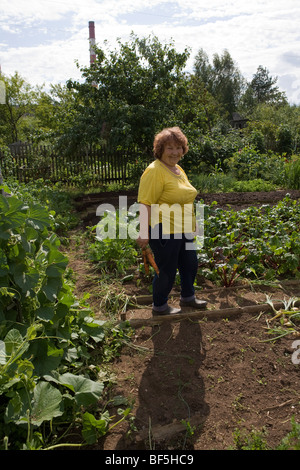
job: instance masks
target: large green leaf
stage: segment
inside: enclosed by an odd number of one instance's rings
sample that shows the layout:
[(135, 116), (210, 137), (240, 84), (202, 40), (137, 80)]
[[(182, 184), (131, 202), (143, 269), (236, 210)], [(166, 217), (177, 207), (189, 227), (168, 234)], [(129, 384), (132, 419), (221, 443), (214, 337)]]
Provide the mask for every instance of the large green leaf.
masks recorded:
[(5, 338), (5, 343), (6, 355), (14, 360), (18, 359), (28, 348), (29, 347), (29, 343), (23, 339), (22, 335), (20, 333), (17, 329), (11, 329), (7, 334)]
[(9, 198), (5, 197), (0, 193), (0, 220), (2, 217), (4, 215), (2, 214), (7, 212), (9, 208)]
[(43, 421), (49, 421), (56, 417), (63, 415), (63, 406), (62, 395), (59, 390), (54, 387), (54, 386), (47, 382), (39, 382), (34, 390), (34, 397), (33, 406), (30, 414), (31, 422), (35, 425), (40, 426)]
[(36, 317), (40, 320), (47, 322), (51, 321), (52, 320), (55, 313), (55, 309), (53, 305), (44, 305), (46, 306), (42, 306), (36, 310)]
[(80, 333), (84, 332), (93, 339), (97, 343), (102, 341), (105, 337), (105, 330), (103, 326), (105, 323), (105, 321), (99, 321), (89, 317), (85, 317), (85, 323), (81, 326)]
[(30, 409), (31, 409), (31, 396), (25, 388), (15, 390), (6, 408), (4, 418), (6, 423), (13, 422), (16, 424), (23, 424), (28, 422)]
[(68, 258), (61, 253), (56, 249), (53, 249), (49, 254), (48, 258), (48, 262), (49, 264), (47, 267), (46, 271), (46, 275), (49, 277), (57, 277), (62, 275), (62, 274), (65, 270), (68, 263)]
[(61, 278), (50, 277), (46, 277), (45, 283), (42, 287), (42, 291), (45, 295), (50, 301), (55, 301), (62, 286), (62, 282)]
[(4, 214), (3, 214), (5, 222), (8, 222), (11, 229), (15, 229), (21, 226), (24, 222), (26, 218), (26, 212), (29, 206), (25, 206), (23, 201), (20, 200), (15, 197), (9, 197), (11, 198), (6, 198), (7, 200), (3, 202), (1, 199), (1, 209), (3, 209)]
[(24, 294), (28, 295), (32, 294), (36, 287), (39, 280), (39, 271), (36, 269), (32, 268), (26, 269), (22, 263), (22, 265), (17, 265), (14, 271), (14, 279), (16, 283), (20, 288)]
[(10, 228), (8, 223), (0, 221), (0, 240), (9, 240), (9, 239), (11, 235), (9, 231)]
[(60, 363), (61, 363), (63, 352), (61, 349), (57, 349), (47, 338), (37, 338), (35, 341), (31, 342), (29, 353), (32, 358), (32, 362), (34, 366), (34, 371), (37, 376), (43, 376), (50, 373), (54, 370), (58, 368)]
[(87, 444), (92, 444), (96, 443), (98, 438), (104, 435), (107, 431), (109, 421), (109, 417), (107, 412), (102, 415), (101, 419), (97, 419), (91, 414), (87, 412), (83, 414), (83, 425), (82, 434)]
[(26, 222), (36, 230), (44, 230), (44, 229), (49, 227), (50, 225), (50, 220), (48, 211), (43, 207), (39, 205), (34, 205), (29, 208), (28, 215)]
[(104, 387), (103, 383), (93, 381), (82, 376), (78, 376), (70, 373), (66, 373), (56, 377), (54, 373), (53, 376), (45, 376), (46, 379), (68, 387), (74, 394), (75, 401), (80, 405), (86, 406), (96, 402), (101, 397)]

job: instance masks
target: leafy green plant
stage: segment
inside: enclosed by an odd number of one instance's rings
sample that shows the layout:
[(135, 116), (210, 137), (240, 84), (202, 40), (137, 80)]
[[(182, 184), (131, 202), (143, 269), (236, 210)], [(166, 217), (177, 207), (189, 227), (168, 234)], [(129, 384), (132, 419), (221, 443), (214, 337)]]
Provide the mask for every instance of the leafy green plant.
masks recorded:
[(270, 450), (266, 442), (266, 437), (264, 431), (258, 431), (253, 429), (249, 434), (240, 430), (241, 429), (236, 429), (233, 434), (234, 435), (235, 447), (238, 450)]
[(285, 179), (285, 184), (287, 188), (292, 189), (299, 190), (300, 188), (300, 160), (299, 156), (297, 157), (292, 157), (290, 162), (288, 162), (285, 166), (285, 171), (284, 175)]
[(191, 175), (191, 179), (192, 183), (200, 192), (204, 193), (235, 192), (242, 192), (271, 191), (276, 189), (279, 185), (265, 180), (261, 178), (248, 180), (237, 180), (233, 175), (229, 173), (217, 172), (215, 173), (213, 172), (209, 174), (201, 174)]
[(226, 162), (227, 163), (229, 172), (238, 180), (244, 180), (261, 179), (279, 184), (281, 183), (284, 170), (284, 159), (278, 155), (272, 154), (262, 154), (257, 150), (250, 146), (246, 146), (232, 155)]
[[(87, 254), (90, 260), (96, 263), (100, 270), (109, 273), (123, 274), (136, 263), (137, 255), (138, 255), (136, 242), (130, 238), (123, 239), (119, 237), (121, 224), (127, 231), (126, 222), (120, 221), (119, 211), (111, 213), (107, 211), (102, 221), (105, 227), (106, 220), (110, 219), (110, 223), (115, 226), (116, 229), (114, 237), (108, 237), (101, 239), (97, 238), (96, 235), (88, 242)], [(130, 221), (131, 216), (130, 213), (126, 217), (126, 221)], [(96, 225), (93, 229), (94, 232), (97, 227)]]
[(236, 180), (232, 175), (221, 172), (212, 172), (208, 174), (203, 173), (191, 175), (190, 179), (192, 183), (200, 192), (205, 193), (212, 193), (227, 192), (231, 191), (236, 181)]
[(75, 421), (75, 417), (80, 420), (84, 409), (97, 404), (103, 395), (104, 383), (98, 378), (99, 366), (92, 366), (92, 356), (98, 355), (100, 364), (106, 348), (111, 346), (117, 350), (118, 340), (118, 328), (112, 330), (105, 322), (94, 319), (92, 311), (84, 302), (78, 302), (65, 275), (68, 259), (59, 251), (60, 241), (53, 231), (54, 225), (53, 214), (39, 204), (32, 203), (28, 204), (14, 196), (8, 197), (0, 196), (0, 406), (5, 421), (0, 427), (0, 442), (4, 442), (4, 447), (12, 449), (27, 448), (45, 448), (52, 442), (57, 431), (57, 426)]
[(137, 252), (136, 248), (127, 240), (111, 239), (108, 238), (101, 241), (96, 241), (88, 246), (88, 256), (90, 260), (96, 263), (99, 269), (105, 272), (115, 272), (118, 274), (124, 274), (124, 272), (136, 262)]
[(277, 185), (274, 184), (268, 181), (263, 180), (262, 178), (257, 178), (259, 179), (255, 179), (247, 181), (235, 181), (232, 186), (230, 190), (236, 192), (244, 192), (271, 191), (276, 189)]
[(291, 426), (292, 428), (290, 432), (283, 438), (280, 444), (277, 448), (276, 450), (300, 450), (300, 423), (297, 423), (295, 417), (293, 417), (291, 421)]
[(10, 193), (22, 200), (24, 203), (33, 204), (39, 204), (51, 211), (51, 215), (54, 221), (54, 228), (56, 232), (63, 233), (72, 228), (79, 222), (75, 212), (72, 200), (71, 193), (66, 191), (60, 183), (57, 183), (53, 185), (50, 184), (42, 178), (24, 184), (19, 182), (13, 178), (8, 178), (5, 182), (9, 189)]
[(213, 204), (206, 208), (206, 213), (204, 225), (204, 247), (198, 251), (199, 267), (199, 275), (228, 287), (234, 283), (240, 277), (246, 277), (252, 279), (262, 279), (266, 280), (280, 277), (300, 277), (300, 236), (299, 232), (300, 214), (300, 203), (287, 197), (275, 206), (251, 207), (241, 211), (216, 209)]
[(88, 444), (93, 444), (97, 442), (98, 438), (104, 435), (125, 420), (131, 411), (130, 406), (124, 410), (121, 408), (118, 409), (118, 414), (122, 416), (119, 420), (109, 426), (109, 424), (111, 421), (112, 417), (110, 417), (108, 411), (105, 411), (100, 417), (100, 419), (96, 419), (91, 413), (85, 412), (83, 416), (83, 426), (82, 433), (85, 440)]
[[(235, 429), (233, 434), (234, 440), (234, 449), (239, 450), (245, 450), (249, 451), (256, 450), (273, 450), (267, 443), (267, 435), (265, 430), (260, 431), (253, 428), (249, 433), (245, 430)], [(281, 441), (279, 445), (275, 447), (275, 450), (300, 450), (300, 424), (295, 421), (297, 420), (293, 417), (291, 421), (291, 430)]]

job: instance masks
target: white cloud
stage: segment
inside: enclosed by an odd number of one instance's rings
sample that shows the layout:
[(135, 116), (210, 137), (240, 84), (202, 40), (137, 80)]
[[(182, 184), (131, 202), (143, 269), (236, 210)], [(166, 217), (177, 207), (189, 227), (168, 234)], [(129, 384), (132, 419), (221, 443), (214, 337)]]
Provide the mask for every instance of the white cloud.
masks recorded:
[(63, 17), (67, 13), (74, 10), (75, 7), (74, 2), (59, 1), (51, 0), (32, 0), (28, 2), (24, 0), (1, 0), (0, 13), (1, 23), (8, 21), (25, 24), (32, 24), (35, 22), (43, 20), (48, 21), (57, 20)]

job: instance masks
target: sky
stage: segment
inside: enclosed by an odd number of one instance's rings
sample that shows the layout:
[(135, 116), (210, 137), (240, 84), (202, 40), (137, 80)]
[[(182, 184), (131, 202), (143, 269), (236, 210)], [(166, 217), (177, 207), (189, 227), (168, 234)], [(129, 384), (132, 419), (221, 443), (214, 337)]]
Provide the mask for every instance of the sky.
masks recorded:
[(190, 57), (186, 70), (191, 73), (196, 55), (200, 48), (206, 52), (211, 62), (215, 53), (220, 55), (227, 50), (245, 79), (250, 81), (260, 65), (266, 68), (272, 77), (278, 77), (277, 84), (281, 91), (285, 92), (290, 104), (300, 104), (300, 0), (174, 0), (87, 0), (83, 1), (77, 0), (0, 0), (0, 64), (2, 73), (7, 76), (13, 75), (16, 71), (33, 86), (45, 84), (46, 90), (50, 84), (64, 83), (69, 79), (81, 79), (81, 73), (75, 63), (86, 67), (89, 63), (89, 21), (95, 21), (96, 44), (101, 48), (107, 40), (110, 49), (114, 49), (118, 38), (125, 42), (129, 40), (131, 32), (141, 38), (154, 34), (162, 44), (173, 41), (177, 51), (182, 52), (187, 46), (190, 50)]

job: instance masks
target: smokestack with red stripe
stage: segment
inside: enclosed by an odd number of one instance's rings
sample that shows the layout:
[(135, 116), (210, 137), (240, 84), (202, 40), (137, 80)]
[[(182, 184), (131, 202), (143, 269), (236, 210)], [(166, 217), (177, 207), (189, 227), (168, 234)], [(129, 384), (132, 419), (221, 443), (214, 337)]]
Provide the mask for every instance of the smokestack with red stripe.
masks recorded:
[(94, 47), (95, 45), (95, 23), (92, 21), (90, 21), (89, 24), (89, 33), (90, 51), (90, 65), (92, 65), (96, 60), (96, 56)]

